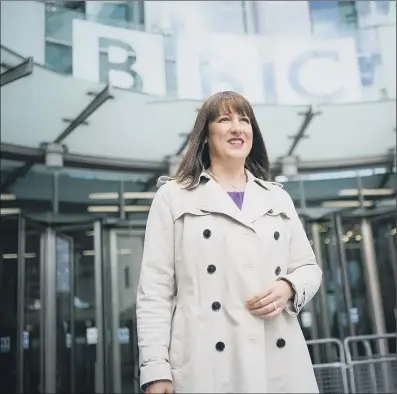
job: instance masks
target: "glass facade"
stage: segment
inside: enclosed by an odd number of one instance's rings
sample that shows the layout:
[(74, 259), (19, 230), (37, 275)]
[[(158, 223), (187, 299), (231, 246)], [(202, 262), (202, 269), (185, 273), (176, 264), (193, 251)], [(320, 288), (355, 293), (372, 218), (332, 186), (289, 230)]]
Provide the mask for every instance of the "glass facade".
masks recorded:
[[(322, 102), (339, 102), (379, 100), (391, 94), (383, 77), (384, 70), (379, 30), (386, 26), (395, 26), (396, 20), (395, 2), (389, 1), (372, 2), (338, 1), (302, 1), (291, 3), (282, 1), (274, 2), (267, 1), (257, 2), (245, 1), (177, 2), (138, 1), (128, 2), (119, 1), (98, 3), (88, 2), (66, 7), (56, 3), (46, 6), (46, 61), (49, 66), (59, 72), (73, 73), (72, 51), (73, 37), (73, 21), (79, 19), (117, 28), (159, 34), (164, 36), (164, 51), (167, 95), (181, 96), (185, 90), (178, 74), (178, 62), (185, 67), (186, 57), (195, 56), (194, 49), (189, 56), (185, 50), (178, 52), (180, 38), (188, 41), (188, 47), (197, 46), (197, 40), (211, 42), (216, 35), (221, 37), (220, 46), (231, 46), (228, 55), (241, 50), (233, 47), (231, 43), (238, 36), (244, 36), (244, 48), (252, 42), (260, 56), (257, 61), (251, 58), (249, 62), (257, 62), (258, 74), (253, 76), (262, 86), (258, 102), (285, 104), (298, 103), (289, 101), (281, 91), (276, 71), (281, 63), (298, 61), (296, 50), (283, 48), (284, 56), (278, 53), (277, 47), (285, 44), (284, 40), (293, 36), (302, 47), (303, 54), (314, 49), (321, 52), (330, 46), (322, 43), (334, 39), (335, 56), (346, 56), (346, 62), (354, 62), (358, 65), (348, 71), (345, 63), (344, 71), (352, 74), (351, 79), (357, 78), (356, 92), (349, 95), (330, 96), (317, 94), (305, 95), (299, 100), (303, 103)], [(213, 76), (212, 68), (202, 75), (203, 80), (201, 89), (194, 97), (201, 98), (209, 94), (205, 86)], [(329, 67), (336, 79), (341, 79), (334, 63), (325, 64), (321, 67)], [(199, 63), (215, 62), (211, 54), (204, 56), (200, 54)], [(299, 73), (317, 73), (313, 62), (307, 72), (301, 63)], [(111, 64), (102, 68), (100, 82), (107, 78)], [(106, 63), (105, 58), (109, 56), (107, 48), (101, 48), (100, 61)], [(128, 72), (128, 61), (121, 65), (123, 71)], [(252, 56), (244, 50), (238, 55), (243, 57)], [(313, 84), (324, 84), (319, 78)], [(291, 56), (285, 55), (285, 51), (291, 51)], [(372, 18), (373, 24), (367, 23)], [(221, 73), (228, 73), (225, 68)], [(292, 84), (300, 82), (291, 80)], [(211, 51), (209, 47), (203, 51)]]

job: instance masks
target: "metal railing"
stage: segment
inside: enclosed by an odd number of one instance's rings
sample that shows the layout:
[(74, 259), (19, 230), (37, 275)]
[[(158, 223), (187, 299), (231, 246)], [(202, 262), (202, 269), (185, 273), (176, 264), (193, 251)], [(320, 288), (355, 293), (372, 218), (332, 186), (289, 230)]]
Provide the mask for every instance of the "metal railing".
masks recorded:
[[(344, 340), (344, 345), (346, 356), (350, 385), (351, 394), (360, 393), (397, 393), (397, 367), (396, 354), (391, 354), (388, 349), (388, 340), (396, 340), (396, 334), (385, 334), (383, 335), (371, 335), (348, 337)], [(357, 348), (361, 343), (363, 352), (359, 354)]]
[(349, 393), (346, 369), (346, 363), (343, 345), (341, 340), (333, 338), (329, 338), (325, 339), (309, 340), (306, 342), (309, 348), (316, 356), (316, 358), (325, 361), (313, 365), (316, 378), (320, 393)]
[(333, 338), (310, 340), (306, 342), (315, 362), (313, 366), (320, 393), (330, 394), (339, 393), (349, 394), (364, 393), (397, 393), (397, 365), (396, 354), (389, 352), (389, 341), (396, 340), (396, 334), (385, 334), (383, 335), (371, 335), (348, 337), (343, 341)]

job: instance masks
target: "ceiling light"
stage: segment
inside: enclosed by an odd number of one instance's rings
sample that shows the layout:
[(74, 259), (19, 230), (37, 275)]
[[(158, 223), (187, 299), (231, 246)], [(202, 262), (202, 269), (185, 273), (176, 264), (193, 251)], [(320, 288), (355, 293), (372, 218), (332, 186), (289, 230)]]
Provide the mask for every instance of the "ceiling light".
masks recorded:
[[(14, 253), (10, 254), (3, 254), (2, 257), (4, 259), (16, 259), (18, 258), (18, 254)], [(35, 258), (36, 256), (36, 254), (34, 253), (25, 253), (24, 258), (26, 259), (31, 258)]]
[[(378, 188), (380, 189), (361, 189), (362, 195), (367, 196), (385, 196), (394, 194), (394, 190), (392, 189)], [(359, 189), (343, 189), (339, 191), (339, 195), (342, 196), (358, 196), (359, 194)]]
[[(356, 207), (360, 207), (361, 205), (360, 201), (326, 201), (322, 203), (323, 207), (334, 207), (345, 208)], [(371, 201), (364, 201), (363, 205), (365, 206), (363, 207), (369, 207), (373, 205)]]
[(126, 211), (124, 212), (147, 212), (150, 210), (150, 206), (140, 205), (132, 205), (130, 206), (125, 206), (124, 210)]
[(124, 194), (124, 198), (127, 199), (153, 199), (156, 193), (154, 192), (127, 192), (125, 193)]
[[(125, 200), (126, 199), (153, 199), (155, 195), (155, 192), (125, 192), (123, 195)], [(110, 200), (118, 200), (119, 198), (119, 193), (115, 192), (111, 192), (107, 193), (93, 193), (89, 194), (89, 198), (91, 199)]]
[[(119, 206), (113, 205), (106, 205), (104, 206), (88, 206), (87, 210), (88, 212), (97, 213), (112, 213), (119, 212)], [(148, 212), (150, 209), (150, 205), (131, 205), (129, 206), (125, 206), (124, 209), (125, 212)]]
[(93, 193), (89, 194), (89, 198), (92, 199), (98, 199), (105, 200), (110, 199), (110, 200), (119, 198), (119, 193), (113, 193), (109, 192), (111, 193)]
[(88, 206), (87, 211), (90, 212), (96, 213), (101, 212), (109, 212), (107, 213), (114, 212), (119, 212), (119, 208), (120, 207), (112, 205), (114, 206)]
[(20, 209), (18, 208), (1, 208), (0, 211), (0, 215), (7, 215), (18, 214), (20, 213)]
[(3, 201), (10, 201), (15, 200), (15, 195), (11, 194), (0, 194), (0, 200)]

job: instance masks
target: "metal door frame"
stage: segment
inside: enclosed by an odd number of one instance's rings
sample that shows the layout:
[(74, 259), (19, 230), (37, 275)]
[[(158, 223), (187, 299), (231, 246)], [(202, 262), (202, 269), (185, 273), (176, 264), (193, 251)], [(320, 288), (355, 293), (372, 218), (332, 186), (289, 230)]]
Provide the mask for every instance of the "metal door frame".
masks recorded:
[(109, 348), (111, 368), (109, 368), (109, 372), (112, 376), (108, 376), (109, 387), (106, 388), (114, 393), (122, 393), (121, 370), (121, 357), (118, 333), (119, 327), (119, 308), (118, 277), (117, 241), (117, 237), (120, 235), (128, 235), (134, 237), (144, 237), (145, 231), (141, 229), (129, 229), (117, 227), (110, 227), (106, 229), (109, 246), (109, 249), (107, 255), (109, 259), (108, 265), (110, 270), (110, 279), (106, 284), (111, 288), (104, 291), (109, 290), (110, 299), (109, 310), (106, 315), (110, 322), (110, 344), (110, 350)]
[(18, 241), (17, 262), (18, 266), (17, 273), (17, 321), (16, 364), (16, 372), (17, 376), (16, 383), (16, 392), (22, 394), (25, 392), (24, 383), (24, 334), (25, 316), (26, 276), (26, 267), (25, 252), (26, 254), (27, 223), (37, 228), (38, 235), (40, 235), (40, 261), (39, 265), (40, 273), (40, 300), (41, 308), (39, 313), (40, 329), (40, 358), (38, 361), (40, 364), (40, 379), (39, 381), (40, 387), (44, 387), (44, 372), (43, 323), (43, 300), (42, 296), (43, 288), (43, 254), (44, 250), (43, 237), (46, 229), (40, 222), (30, 218), (28, 218), (23, 215), (18, 215)]
[[(87, 222), (83, 224), (68, 224), (63, 226), (51, 225), (32, 218), (26, 218), (20, 215), (18, 226), (18, 282), (17, 319), (17, 392), (22, 394), (24, 390), (24, 357), (23, 336), (25, 317), (25, 293), (26, 281), (25, 263), (26, 231), (27, 221), (37, 227), (40, 234), (40, 301), (41, 305), (40, 316), (40, 386), (44, 392), (56, 393), (57, 354), (56, 339), (57, 332), (56, 327), (57, 308), (56, 301), (56, 243), (57, 237), (70, 238), (61, 231), (89, 227), (94, 229), (94, 252), (95, 281), (96, 325), (98, 336), (96, 347), (95, 382), (95, 389), (97, 394), (104, 394), (104, 365), (103, 302), (102, 249), (101, 222), (97, 220), (91, 223)], [(74, 295), (74, 246), (73, 241), (69, 246), (71, 250), (71, 269), (73, 293)], [(74, 313), (74, 298), (71, 301), (72, 317)], [(72, 348), (75, 340), (72, 333)], [(71, 363), (75, 362), (72, 357)], [(70, 329), (74, 331), (74, 326)]]

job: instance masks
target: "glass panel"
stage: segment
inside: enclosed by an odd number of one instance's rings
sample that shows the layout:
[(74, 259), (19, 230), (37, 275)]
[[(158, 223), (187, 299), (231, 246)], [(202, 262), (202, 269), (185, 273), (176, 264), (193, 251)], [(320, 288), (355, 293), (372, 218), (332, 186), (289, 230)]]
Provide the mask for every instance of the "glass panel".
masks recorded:
[[(379, 277), (380, 287), (382, 290), (382, 297), (384, 312), (386, 329), (388, 333), (393, 333), (396, 329), (396, 319), (397, 315), (396, 310), (396, 282), (397, 278), (396, 269), (396, 221), (394, 216), (382, 220), (374, 221), (372, 224), (375, 250)], [(389, 343), (389, 350), (392, 354), (396, 352), (396, 341), (392, 339)]]
[(16, 392), (17, 388), (17, 372), (16, 368), (17, 364), (17, 304), (18, 272), (18, 262), (17, 258), (18, 248), (18, 217), (7, 218), (9, 219), (2, 218), (0, 222), (0, 310), (1, 314), (0, 335), (1, 344), (0, 351), (0, 369), (3, 377), (1, 385), (2, 389), (6, 392)]
[(360, 223), (348, 223), (344, 223), (344, 230), (343, 239), (346, 256), (347, 266), (352, 302), (351, 318), (356, 330), (355, 334), (360, 335), (367, 335), (372, 333), (372, 324), (370, 314), (370, 305), (367, 301), (367, 287), (365, 277), (365, 272), (364, 261), (361, 250), (361, 244)]
[(96, 368), (98, 335), (96, 317), (95, 276), (95, 257), (93, 227), (83, 227), (79, 228), (75, 227), (57, 232), (57, 272), (56, 285), (57, 307), (57, 393), (82, 392), (96, 392)]
[(73, 294), (71, 285), (72, 263), (72, 255), (73, 251), (72, 240), (59, 235), (56, 239), (56, 299), (57, 311), (56, 318), (57, 338), (56, 342), (57, 372), (57, 393), (67, 393), (72, 392), (72, 386), (74, 386), (74, 382), (72, 378), (73, 372), (73, 368), (71, 364), (71, 352), (72, 336), (71, 327), (73, 323), (71, 306)]
[(342, 338), (348, 335), (346, 322), (341, 316), (346, 316), (344, 299), (343, 298), (343, 289), (341, 279), (341, 272), (336, 243), (336, 235), (332, 223), (328, 221), (323, 223), (320, 228), (321, 249), (323, 260), (323, 284), (325, 291), (326, 303), (328, 319), (330, 326), (331, 337), (338, 338)]
[[(115, 363), (113, 369), (113, 392), (129, 393), (134, 392), (139, 392), (138, 352), (136, 328), (136, 297), (143, 250), (143, 242), (144, 236), (142, 232), (124, 231), (114, 230), (110, 238), (111, 253), (112, 285), (113, 286), (112, 293), (113, 298), (112, 303), (113, 308), (112, 313), (116, 314), (113, 318), (114, 325), (113, 330), (113, 347), (119, 347), (113, 349), (113, 363)], [(115, 330), (118, 331), (115, 336)]]
[(43, 350), (42, 345), (42, 337), (41, 316), (42, 312), (41, 295), (41, 260), (43, 256), (41, 256), (41, 236), (42, 232), (36, 228), (31, 223), (27, 222), (26, 226), (25, 261), (25, 282), (24, 305), (23, 344), (23, 388), (24, 392), (33, 393), (38, 393), (42, 392), (41, 383), (42, 385), (42, 360), (41, 355)]

